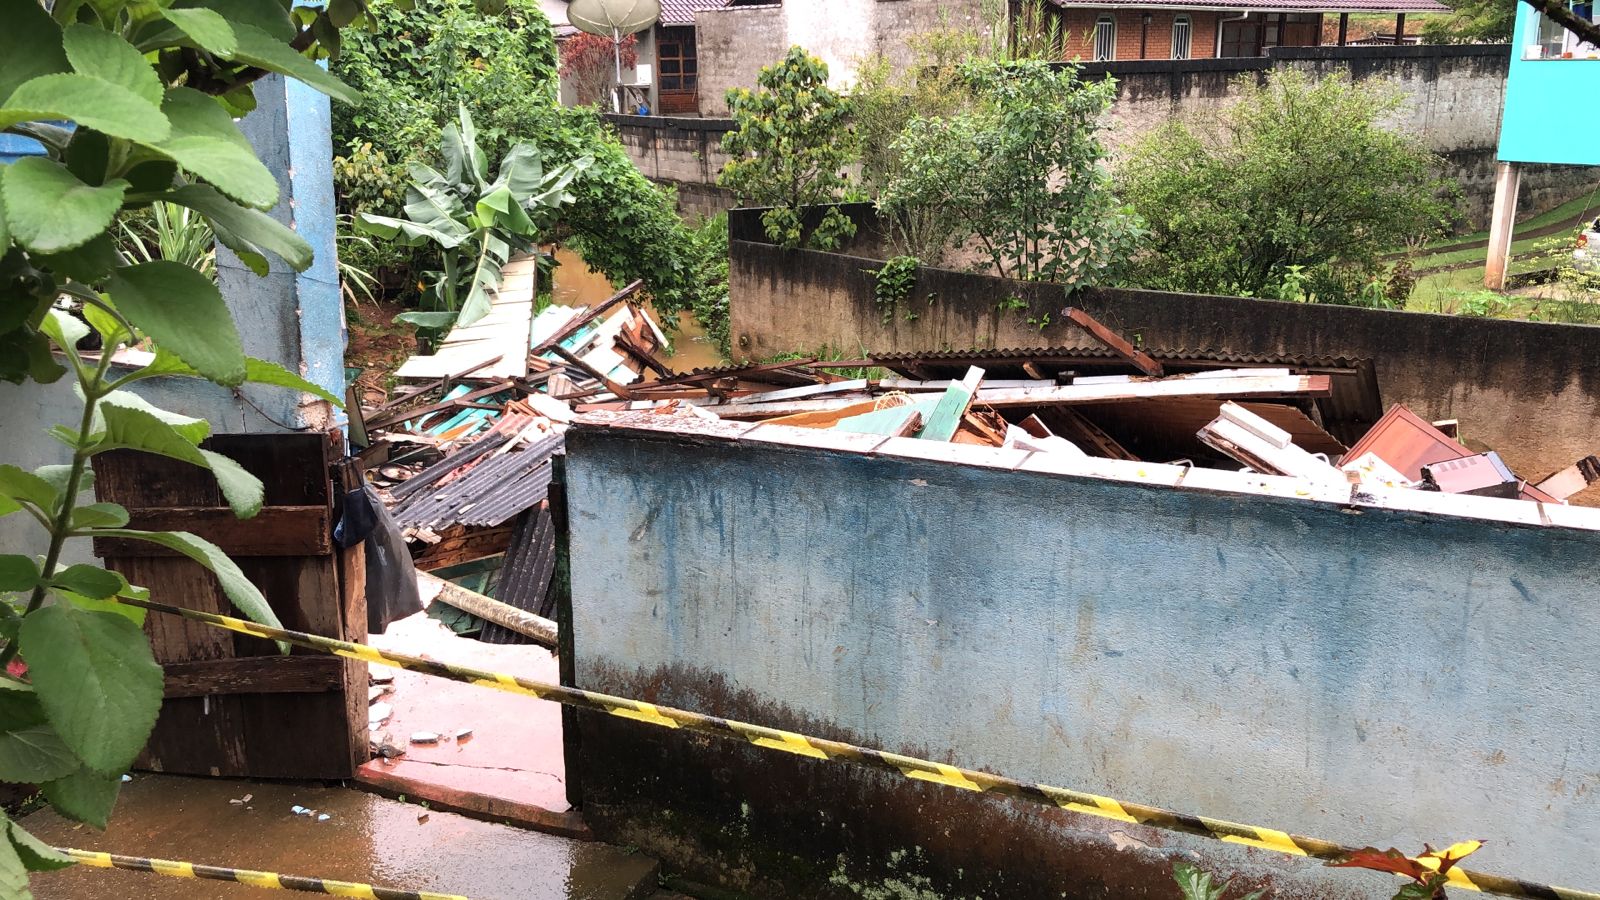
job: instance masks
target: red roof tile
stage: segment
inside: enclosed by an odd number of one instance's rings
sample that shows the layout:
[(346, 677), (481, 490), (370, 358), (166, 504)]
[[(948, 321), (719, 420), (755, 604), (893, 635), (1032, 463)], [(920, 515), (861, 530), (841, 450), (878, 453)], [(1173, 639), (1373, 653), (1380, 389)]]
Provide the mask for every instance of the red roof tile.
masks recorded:
[(719, 9), (727, 5), (728, 0), (661, 0), (661, 11), (660, 24), (669, 26), (694, 24), (695, 13), (702, 10)]

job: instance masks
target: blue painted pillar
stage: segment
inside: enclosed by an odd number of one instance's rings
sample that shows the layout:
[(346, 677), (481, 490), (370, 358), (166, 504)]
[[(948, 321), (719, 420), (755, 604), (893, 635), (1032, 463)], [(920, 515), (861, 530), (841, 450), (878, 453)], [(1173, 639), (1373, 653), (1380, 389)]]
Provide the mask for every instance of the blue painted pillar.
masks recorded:
[[(338, 395), (343, 395), (345, 332), (336, 258), (329, 99), (297, 82), (274, 75), (261, 80), (254, 88), (258, 107), (240, 122), (241, 129), (279, 182), (280, 201), (270, 214), (298, 232), (315, 250), (315, 261), (307, 271), (296, 273), (278, 257), (270, 256), (270, 272), (265, 278), (256, 275), (228, 249), (217, 246), (218, 284), (235, 317), (247, 355), (274, 361)], [(245, 385), (242, 399), (228, 398), (235, 408), (220, 416), (210, 416), (217, 431), (269, 432), (324, 427), (333, 421), (327, 404), (279, 387)]]

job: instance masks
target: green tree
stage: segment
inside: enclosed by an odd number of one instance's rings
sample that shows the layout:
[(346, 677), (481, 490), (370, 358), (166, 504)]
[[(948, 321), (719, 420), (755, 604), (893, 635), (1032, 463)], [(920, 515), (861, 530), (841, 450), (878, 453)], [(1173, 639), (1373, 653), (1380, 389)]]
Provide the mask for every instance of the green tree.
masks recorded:
[(1423, 24), (1421, 34), (1424, 41), (1430, 43), (1508, 43), (1512, 38), (1518, 0), (1446, 0), (1452, 10), (1451, 14), (1432, 17)]
[(456, 324), (468, 325), (487, 315), (502, 279), (501, 270), (514, 253), (532, 253), (538, 240), (546, 239), (561, 209), (572, 201), (568, 186), (593, 161), (588, 157), (547, 169), (537, 146), (520, 142), (509, 149), (490, 181), (488, 159), (479, 146), (473, 119), (463, 106), (458, 121), (446, 126), (441, 136), (441, 155), (446, 163), (443, 171), (413, 162), (404, 219), (362, 213), (357, 221), (358, 229), (409, 246), (436, 246), (442, 270), (428, 273), (425, 299), (432, 310), (402, 314), (398, 319), (441, 332)]
[[(555, 235), (578, 252), (589, 265), (619, 285), (641, 278), (670, 327), (676, 313), (693, 307), (701, 289), (689, 251), (694, 241), (677, 214), (675, 195), (644, 178), (612, 131), (589, 109), (571, 109), (559, 105), (555, 40), (537, 0), (513, 0), (502, 15), (480, 15), (467, 0), (419, 0), (413, 9), (387, 3), (374, 12), (371, 27), (350, 36), (332, 70), (365, 92), (361, 104), (335, 116), (336, 177), (341, 213), (400, 215), (408, 184), (407, 163), (445, 164), (432, 147), (463, 104), (478, 126), (479, 141), (487, 158), (502, 158), (519, 141), (537, 146), (547, 166), (556, 167), (589, 158), (594, 161), (568, 187), (574, 201), (564, 210)], [(428, 265), (426, 254), (383, 242), (370, 264)]]
[(740, 202), (772, 208), (761, 217), (769, 238), (785, 247), (812, 246), (830, 250), (855, 233), (855, 224), (836, 209), (829, 209), (808, 235), (802, 220), (803, 208), (836, 202), (849, 191), (851, 180), (846, 168), (855, 157), (854, 135), (849, 123), (851, 108), (849, 101), (828, 86), (828, 66), (797, 45), (780, 62), (763, 68), (758, 77), (759, 91), (739, 87), (727, 92), (727, 102), (737, 128), (724, 136), (723, 149), (732, 157), (719, 175), (718, 184), (731, 189)]
[[(267, 624), (278, 623), (263, 596), (215, 545), (188, 533), (129, 530), (129, 513), (117, 504), (80, 502), (92, 485), (94, 456), (127, 448), (172, 457), (208, 471), (236, 516), (250, 518), (262, 508), (263, 484), (231, 460), (198, 446), (211, 430), (207, 422), (156, 408), (127, 388), (155, 376), (201, 377), (229, 388), (261, 381), (337, 399), (277, 365), (245, 357), (237, 328), (213, 280), (174, 259), (124, 258), (112, 237), (127, 214), (161, 203), (198, 214), (219, 242), (264, 276), (269, 252), (300, 272), (312, 263), (312, 247), (265, 212), (278, 202), (278, 184), (232, 120), (255, 106), (252, 84), (271, 71), (343, 99), (356, 96), (306, 55), (338, 49), (338, 29), (363, 14), (359, 1), (294, 10), (276, 3), (183, 6), (110, 0), (54, 3), (48, 11), (36, 0), (0, 0), (0, 129), (40, 140), (46, 152), (0, 168), (0, 379), (52, 383), (71, 371), (82, 407), (66, 409), (77, 422), (48, 430), (71, 451), (70, 463), (29, 470), (0, 464), (0, 515), (31, 519), (49, 541), (44, 557), (0, 553), (0, 781), (36, 786), (63, 816), (103, 828), (120, 788), (120, 776), (143, 748), (160, 709), (163, 677), (140, 626), (149, 592), (94, 564), (62, 565), (67, 540), (114, 538), (158, 543), (210, 569), (240, 613)], [(27, 873), (74, 865), (0, 813), (0, 895), (27, 898)], [(125, 374), (111, 365), (117, 347), (153, 343), (154, 362)], [(98, 359), (79, 352), (97, 344)]]
[(1436, 174), (1442, 162), (1410, 135), (1383, 126), (1401, 107), (1396, 91), (1336, 75), (1314, 81), (1300, 73), (1278, 71), (1263, 84), (1240, 81), (1238, 102), (1204, 123), (1173, 123), (1156, 130), (1132, 148), (1118, 173), (1119, 189), (1149, 225), (1151, 236), (1134, 278), (1148, 288), (1261, 296), (1276, 295), (1286, 279), (1307, 285), (1311, 300), (1352, 303), (1363, 286), (1378, 277), (1381, 252), (1442, 231), (1452, 213), (1451, 184)]
[(1141, 232), (1139, 221), (1114, 197), (1099, 126), (1116, 95), (1113, 81), (1083, 82), (1073, 67), (1056, 67), (1039, 60), (996, 61), (980, 60), (964, 64), (961, 71), (975, 98), (970, 108), (945, 117), (914, 116), (894, 144), (902, 169), (880, 197), (880, 207), (898, 221), (916, 214), (953, 225), (951, 239), (960, 245), (975, 237), (1001, 276), (1088, 286), (1114, 279), (1137, 245)]

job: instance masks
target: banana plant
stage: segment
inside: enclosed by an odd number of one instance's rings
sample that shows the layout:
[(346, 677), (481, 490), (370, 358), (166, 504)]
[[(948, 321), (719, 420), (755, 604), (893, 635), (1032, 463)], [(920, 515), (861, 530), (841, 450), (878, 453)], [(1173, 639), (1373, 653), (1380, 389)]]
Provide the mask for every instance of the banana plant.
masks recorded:
[(438, 332), (477, 321), (487, 314), (501, 283), (501, 270), (514, 254), (531, 252), (541, 237), (552, 231), (562, 208), (574, 200), (567, 188), (594, 160), (588, 156), (546, 170), (539, 147), (518, 142), (507, 153), (490, 181), (488, 162), (479, 147), (472, 117), (462, 106), (458, 123), (450, 123), (442, 131), (440, 153), (445, 165), (443, 172), (414, 160), (407, 166), (411, 179), (403, 219), (363, 213), (358, 219), (359, 230), (409, 246), (438, 245), (442, 268), (424, 275), (424, 310), (401, 314), (396, 319)]

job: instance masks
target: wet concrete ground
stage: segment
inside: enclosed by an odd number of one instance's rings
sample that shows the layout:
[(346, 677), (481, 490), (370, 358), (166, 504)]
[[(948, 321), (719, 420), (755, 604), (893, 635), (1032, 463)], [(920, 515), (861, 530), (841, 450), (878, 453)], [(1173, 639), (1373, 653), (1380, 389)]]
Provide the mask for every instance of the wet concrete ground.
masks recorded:
[[(374, 760), (360, 767), (355, 780), (384, 793), (424, 799), (457, 810), (567, 836), (588, 836), (579, 814), (570, 811), (566, 793), (560, 704), (446, 680), (410, 671), (374, 666), (371, 671), (393, 674), (393, 690), (379, 699), (392, 711), (388, 723), (372, 728), (373, 741), (385, 739), (406, 752), (400, 758)], [(372, 635), (368, 642), (380, 648), (551, 683), (559, 681), (558, 663), (552, 652), (534, 645), (494, 645), (456, 636), (437, 621), (421, 613), (391, 624), (384, 635)], [(412, 744), (409, 739), (416, 732), (430, 732), (446, 737), (435, 744)], [(472, 736), (463, 742), (447, 738), (459, 729), (471, 729)]]
[[(24, 825), (52, 845), (376, 884), (395, 888), (453, 893), (479, 900), (639, 900), (656, 892), (656, 862), (605, 844), (583, 842), (479, 821), (346, 788), (137, 774), (125, 787), (106, 833), (65, 820), (46, 809), (25, 817)], [(248, 900), (287, 895), (242, 885), (82, 867), (34, 876), (33, 889), (38, 900)], [(291, 812), (296, 804), (329, 815), (327, 821)]]

